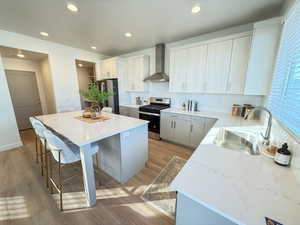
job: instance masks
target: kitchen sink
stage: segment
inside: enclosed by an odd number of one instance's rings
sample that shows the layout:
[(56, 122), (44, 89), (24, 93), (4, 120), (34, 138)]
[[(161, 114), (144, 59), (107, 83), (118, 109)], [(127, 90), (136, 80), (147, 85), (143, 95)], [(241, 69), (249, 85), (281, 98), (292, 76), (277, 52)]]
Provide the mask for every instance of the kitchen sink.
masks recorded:
[(220, 129), (218, 133), (213, 142), (216, 145), (223, 148), (249, 153), (251, 155), (258, 155), (260, 154), (259, 145), (259, 141), (256, 135), (251, 134), (247, 133), (233, 131), (225, 129)]

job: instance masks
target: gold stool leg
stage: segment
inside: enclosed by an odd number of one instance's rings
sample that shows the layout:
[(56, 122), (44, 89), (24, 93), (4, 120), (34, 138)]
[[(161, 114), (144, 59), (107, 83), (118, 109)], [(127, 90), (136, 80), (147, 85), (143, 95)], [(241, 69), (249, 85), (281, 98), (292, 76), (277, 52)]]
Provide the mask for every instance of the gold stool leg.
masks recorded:
[(39, 162), (38, 157), (38, 138), (36, 134), (35, 137), (35, 143), (36, 157), (36, 163), (38, 163)]
[(61, 169), (61, 153), (59, 150), (59, 169), (58, 167), (59, 171), (59, 186), (60, 202), (60, 210), (63, 211), (63, 199), (62, 192), (63, 194), (62, 189), (62, 184)]
[(51, 179), (53, 179), (52, 174), (53, 176), (52, 165), (52, 159), (50, 154), (48, 154), (48, 158), (49, 170), (49, 176), (48, 180), (49, 184), (50, 194), (53, 194), (53, 188), (52, 184)]
[(45, 144), (44, 148), (45, 154), (44, 152), (45, 166), (46, 177), (45, 175), (46, 179), (46, 186), (48, 189), (49, 185), (49, 174), (48, 169), (49, 171), (48, 165), (48, 161), (47, 157), (48, 153), (47, 146), (47, 141), (45, 138)]
[(40, 153), (41, 167), (41, 173), (43, 177), (44, 175), (44, 167), (43, 152), (43, 145), (41, 139), (40, 141)]

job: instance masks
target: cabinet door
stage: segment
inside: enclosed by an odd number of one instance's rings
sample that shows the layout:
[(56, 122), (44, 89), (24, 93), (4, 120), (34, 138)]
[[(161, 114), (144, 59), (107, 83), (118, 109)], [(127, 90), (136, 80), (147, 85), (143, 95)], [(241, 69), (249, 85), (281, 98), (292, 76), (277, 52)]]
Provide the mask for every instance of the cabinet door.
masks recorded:
[(134, 89), (135, 91), (140, 92), (144, 91), (144, 80), (143, 82), (144, 76), (144, 61), (143, 57), (139, 57), (134, 59), (134, 80), (133, 78)]
[(111, 78), (115, 78), (118, 74), (118, 67), (117, 60), (115, 57), (113, 60), (112, 58), (109, 64), (110, 68), (110, 76)]
[(245, 82), (248, 65), (250, 50), (251, 42), (251, 38), (252, 37), (249, 36), (240, 38), (233, 40), (233, 45), (231, 63), (230, 72), (227, 85), (227, 93), (232, 94), (243, 94), (244, 90)]
[(167, 140), (172, 141), (174, 136), (173, 121), (173, 117), (169, 114), (165, 113), (161, 113), (160, 124), (160, 137), (163, 139)]
[(247, 95), (269, 95), (270, 87), (273, 75), (275, 61), (279, 42), (281, 33), (281, 23), (275, 23), (277, 24), (272, 24), (261, 27), (258, 27), (254, 29), (253, 37), (249, 62), (244, 94)]
[(198, 146), (206, 135), (206, 123), (205, 118), (196, 118), (198, 119), (193, 119), (191, 125), (191, 131), (190, 142), (190, 146), (194, 148), (198, 147)]
[(127, 87), (126, 90), (129, 91), (134, 91), (134, 78), (135, 74), (134, 67), (134, 61), (130, 58), (126, 60), (125, 65), (125, 71), (126, 87)]
[(170, 78), (169, 87), (170, 92), (184, 92), (186, 88), (186, 83), (187, 63), (187, 49), (181, 49), (179, 50), (172, 50), (170, 53), (170, 69), (169, 74)]
[(182, 145), (189, 146), (190, 144), (190, 137), (191, 121), (187, 119), (183, 119), (179, 116), (175, 118), (174, 119), (174, 137), (171, 141)]
[(186, 91), (189, 92), (198, 93), (202, 93), (205, 91), (206, 83), (205, 75), (206, 71), (207, 49), (207, 45), (201, 45), (203, 46), (192, 47), (194, 48), (189, 48), (187, 54), (187, 67), (186, 84), (187, 82)]
[(128, 116), (135, 118), (139, 118), (139, 110), (135, 108), (129, 108), (129, 115)]
[(229, 41), (224, 41), (216, 43), (210, 44), (208, 46), (207, 67), (206, 72), (206, 76), (207, 84), (206, 93), (226, 93), (227, 80), (229, 75), (230, 68), (230, 64), (232, 49), (232, 40), (227, 40)]
[(120, 111), (120, 114), (126, 116), (128, 116), (129, 112), (128, 111), (128, 107), (122, 106), (119, 107)]

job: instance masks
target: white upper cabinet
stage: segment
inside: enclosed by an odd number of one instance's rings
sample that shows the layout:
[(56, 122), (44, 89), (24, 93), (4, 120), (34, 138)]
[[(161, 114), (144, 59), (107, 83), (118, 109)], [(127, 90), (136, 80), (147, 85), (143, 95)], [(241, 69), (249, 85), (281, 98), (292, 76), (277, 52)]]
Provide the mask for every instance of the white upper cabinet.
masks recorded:
[(216, 43), (210, 44), (208, 46), (207, 64), (206, 71), (206, 93), (210, 93), (214, 94), (219, 93), (226, 93), (227, 83), (228, 78), (230, 70), (230, 66), (232, 49), (232, 40), (227, 40), (229, 41), (224, 41)]
[(170, 92), (185, 92), (187, 83), (186, 85), (187, 77), (186, 79), (187, 69), (187, 49), (179, 49), (170, 52), (170, 70), (169, 74), (170, 74), (169, 88)]
[(149, 56), (145, 56), (143, 55), (141, 56), (137, 56), (131, 57), (124, 59), (124, 74), (125, 90), (131, 92), (142, 92), (146, 91), (147, 84), (143, 81), (145, 78), (149, 76)]
[(207, 45), (202, 45), (191, 48), (187, 48), (172, 50), (170, 52), (170, 83), (169, 88), (171, 92), (203, 92), (205, 88), (205, 85), (199, 85), (203, 80), (205, 76), (206, 65), (207, 51)]
[(233, 40), (233, 44), (231, 60), (230, 71), (227, 83), (226, 92), (226, 93), (231, 94), (243, 94), (244, 90), (247, 71), (250, 51), (251, 45), (251, 37), (249, 34), (249, 36), (238, 38)]
[(119, 75), (119, 60), (121, 60), (117, 57), (113, 57), (115, 58), (111, 58), (104, 60), (101, 61), (101, 66), (100, 72), (101, 70), (101, 74), (100, 78), (102, 79), (111, 78), (117, 78)]
[(246, 82), (244, 94), (247, 95), (268, 95), (269, 93), (274, 70), (275, 61), (277, 53), (278, 45), (280, 38), (282, 26), (282, 21), (281, 17), (277, 17), (279, 18), (275, 18), (260, 22), (254, 24), (254, 30), (251, 50)]
[(201, 45), (193, 48), (189, 48), (187, 54), (187, 58), (188, 64), (187, 62), (186, 87), (186, 92), (202, 93), (206, 91), (206, 82), (205, 78), (207, 58), (207, 45)]

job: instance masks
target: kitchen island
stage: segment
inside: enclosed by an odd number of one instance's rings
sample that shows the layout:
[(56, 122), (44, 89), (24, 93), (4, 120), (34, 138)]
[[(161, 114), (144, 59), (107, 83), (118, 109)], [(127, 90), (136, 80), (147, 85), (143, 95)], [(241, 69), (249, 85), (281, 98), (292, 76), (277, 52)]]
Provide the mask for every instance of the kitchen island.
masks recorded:
[(80, 148), (80, 152), (84, 181), (85, 190), (88, 206), (96, 205), (96, 195), (94, 171), (94, 164), (98, 161), (92, 158), (91, 149), (91, 144), (99, 143), (100, 151), (98, 156), (100, 163), (100, 168), (119, 182), (124, 183), (146, 166), (145, 165), (148, 158), (148, 121), (127, 117), (110, 113), (103, 113), (101, 114), (109, 119), (101, 122), (95, 122), (91, 123), (77, 119), (76, 117), (81, 116), (82, 110), (75, 112), (71, 112), (37, 116), (36, 118), (42, 122), (47, 128), (57, 133), (72, 142)]

